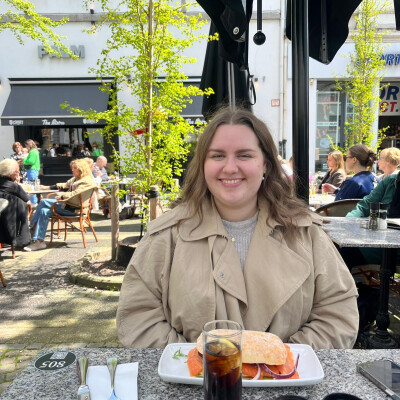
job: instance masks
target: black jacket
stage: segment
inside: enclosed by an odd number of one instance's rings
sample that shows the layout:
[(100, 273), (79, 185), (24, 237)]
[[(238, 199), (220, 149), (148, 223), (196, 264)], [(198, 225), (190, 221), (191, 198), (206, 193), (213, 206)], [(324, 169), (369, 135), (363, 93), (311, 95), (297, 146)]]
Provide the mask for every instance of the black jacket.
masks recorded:
[(21, 246), (28, 244), (30, 242), (30, 238), (28, 214), (28, 207), (26, 203), (29, 198), (28, 196), (19, 185), (13, 182), (9, 178), (0, 177), (0, 198), (6, 198), (9, 202), (7, 207), (0, 215), (0, 243)]

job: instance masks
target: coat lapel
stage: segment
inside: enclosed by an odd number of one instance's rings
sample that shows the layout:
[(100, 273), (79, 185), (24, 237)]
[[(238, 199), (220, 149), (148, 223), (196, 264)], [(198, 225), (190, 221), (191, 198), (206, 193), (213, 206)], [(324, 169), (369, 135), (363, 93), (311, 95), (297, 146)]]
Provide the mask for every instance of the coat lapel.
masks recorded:
[[(272, 235), (266, 237), (259, 232), (255, 232), (251, 243), (246, 261), (244, 272), (245, 283), (247, 291), (248, 309), (246, 313), (243, 317), (244, 324), (247, 329), (266, 331), (276, 313), (301, 286), (311, 273), (310, 267), (306, 261), (287, 246), (284, 240), (278, 239), (274, 239)], [(269, 301), (260, 301), (265, 297), (265, 293), (273, 293), (272, 297), (268, 295)], [(255, 229), (262, 230), (259, 223)]]

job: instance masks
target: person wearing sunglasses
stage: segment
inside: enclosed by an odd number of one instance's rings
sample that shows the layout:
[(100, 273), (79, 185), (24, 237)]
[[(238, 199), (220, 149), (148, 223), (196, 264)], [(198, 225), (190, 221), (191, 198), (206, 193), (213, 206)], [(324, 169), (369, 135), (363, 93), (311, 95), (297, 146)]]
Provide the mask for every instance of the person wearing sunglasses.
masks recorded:
[(347, 199), (361, 199), (373, 190), (376, 179), (374, 175), (370, 171), (376, 159), (376, 155), (373, 150), (362, 144), (358, 144), (349, 148), (345, 157), (345, 167), (348, 172), (353, 172), (354, 176), (344, 181), (340, 188), (336, 187), (331, 184), (325, 184), (322, 186), (322, 190), (327, 193), (336, 193), (335, 201)]

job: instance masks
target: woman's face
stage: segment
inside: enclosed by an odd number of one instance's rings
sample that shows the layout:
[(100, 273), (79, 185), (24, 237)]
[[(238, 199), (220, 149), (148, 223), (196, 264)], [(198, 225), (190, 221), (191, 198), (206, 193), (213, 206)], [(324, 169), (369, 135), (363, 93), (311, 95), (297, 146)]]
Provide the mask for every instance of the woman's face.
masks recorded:
[(357, 158), (352, 156), (349, 151), (347, 151), (345, 165), (347, 171), (353, 171), (353, 169), (355, 165), (358, 161)]
[(336, 162), (332, 156), (330, 155), (328, 155), (327, 162), (328, 167), (329, 167), (331, 171), (332, 169), (332, 171), (336, 169)]
[(248, 127), (243, 125), (222, 125), (217, 130), (212, 140), (205, 159), (204, 168), (205, 179), (209, 190), (214, 197), (217, 208), (220, 213), (222, 218), (232, 212), (238, 210), (242, 220), (250, 218), (255, 214), (257, 205), (257, 194), (261, 184), (263, 175), (265, 172), (265, 161), (256, 136), (252, 130)]
[(22, 146), (18, 144), (19, 145), (15, 145), (15, 153), (20, 154), (22, 153)]
[(389, 163), (386, 160), (384, 151), (383, 153), (382, 151), (378, 160), (378, 167), (385, 175), (387, 172), (388, 168), (387, 168)]
[(77, 166), (75, 165), (77, 164), (72, 164), (71, 169), (74, 177), (76, 178), (80, 178), (81, 173)]

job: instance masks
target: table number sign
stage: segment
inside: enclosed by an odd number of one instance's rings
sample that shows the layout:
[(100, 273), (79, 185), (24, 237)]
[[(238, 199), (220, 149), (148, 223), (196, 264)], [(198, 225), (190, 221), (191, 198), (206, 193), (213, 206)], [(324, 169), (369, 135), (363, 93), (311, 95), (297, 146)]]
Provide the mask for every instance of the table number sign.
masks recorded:
[(67, 351), (57, 351), (45, 354), (35, 361), (34, 365), (38, 370), (47, 371), (54, 371), (59, 370), (68, 366), (75, 362), (76, 358), (75, 354), (71, 352)]

